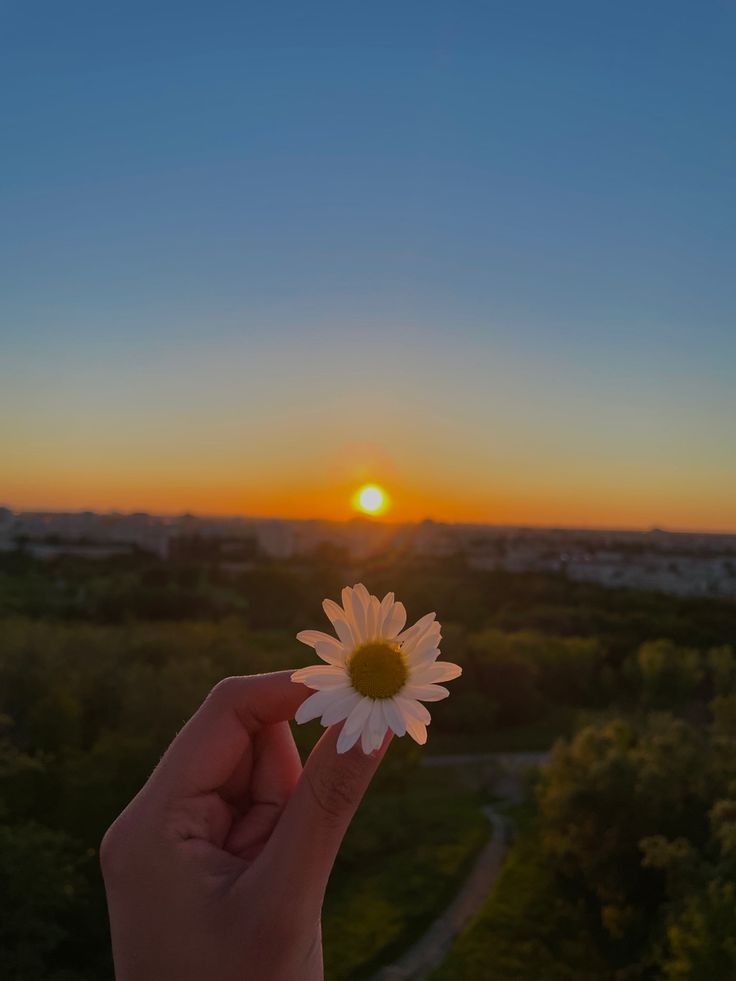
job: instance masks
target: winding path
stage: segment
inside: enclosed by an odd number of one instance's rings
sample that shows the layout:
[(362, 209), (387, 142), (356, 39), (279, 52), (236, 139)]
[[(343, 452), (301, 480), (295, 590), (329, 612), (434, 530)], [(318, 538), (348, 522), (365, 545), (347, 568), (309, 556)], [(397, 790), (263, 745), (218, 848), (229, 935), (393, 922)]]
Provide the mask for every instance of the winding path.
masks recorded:
[[(482, 809), (492, 826), (492, 837), (478, 855), (471, 870), (453, 901), (435, 920), (426, 932), (393, 963), (380, 969), (371, 981), (425, 981), (441, 964), (458, 934), (481, 907), (499, 874), (508, 845), (509, 831), (507, 819), (494, 807), (488, 804)], [(546, 753), (499, 753), (495, 754), (470, 754), (426, 757), (423, 765), (431, 767), (489, 764), (498, 768), (502, 778), (497, 784), (497, 791), (505, 803), (520, 800), (523, 772), (531, 766), (544, 765), (547, 759)]]

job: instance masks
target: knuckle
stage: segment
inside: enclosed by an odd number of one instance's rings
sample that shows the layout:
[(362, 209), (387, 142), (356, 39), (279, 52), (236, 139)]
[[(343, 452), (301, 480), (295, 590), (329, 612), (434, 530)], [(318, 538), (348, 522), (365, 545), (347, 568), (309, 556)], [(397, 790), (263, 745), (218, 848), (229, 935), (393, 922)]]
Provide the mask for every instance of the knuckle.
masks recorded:
[(329, 824), (341, 824), (352, 814), (363, 792), (365, 778), (364, 769), (353, 760), (345, 759), (339, 767), (316, 771), (305, 769), (306, 783), (318, 808), (322, 813), (323, 819)]
[(220, 680), (211, 690), (208, 696), (208, 701), (221, 705), (229, 704), (233, 702), (236, 696), (242, 689), (242, 679), (236, 676), (231, 676)]

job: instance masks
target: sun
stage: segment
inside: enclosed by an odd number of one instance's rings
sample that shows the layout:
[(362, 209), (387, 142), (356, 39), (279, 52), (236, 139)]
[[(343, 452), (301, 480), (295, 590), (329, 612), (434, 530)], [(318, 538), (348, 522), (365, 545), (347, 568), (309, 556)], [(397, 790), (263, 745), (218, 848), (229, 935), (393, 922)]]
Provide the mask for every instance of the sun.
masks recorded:
[(353, 499), (353, 504), (355, 509), (366, 514), (375, 515), (379, 515), (385, 512), (388, 507), (388, 498), (385, 491), (379, 486), (375, 484), (366, 484), (358, 489)]

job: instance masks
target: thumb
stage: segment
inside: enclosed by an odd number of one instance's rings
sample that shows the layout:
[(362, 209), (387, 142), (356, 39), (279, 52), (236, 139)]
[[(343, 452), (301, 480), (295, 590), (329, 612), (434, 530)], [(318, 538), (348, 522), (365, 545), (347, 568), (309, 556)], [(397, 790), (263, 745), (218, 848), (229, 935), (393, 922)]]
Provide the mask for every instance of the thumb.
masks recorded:
[(342, 840), (362, 798), (391, 741), (390, 731), (379, 750), (367, 756), (358, 745), (344, 754), (337, 754), (336, 747), (341, 725), (330, 727), (323, 735), (308, 758), (298, 782), (262, 856), (269, 868), (269, 873), (289, 885), (312, 910), (321, 906), (325, 888)]

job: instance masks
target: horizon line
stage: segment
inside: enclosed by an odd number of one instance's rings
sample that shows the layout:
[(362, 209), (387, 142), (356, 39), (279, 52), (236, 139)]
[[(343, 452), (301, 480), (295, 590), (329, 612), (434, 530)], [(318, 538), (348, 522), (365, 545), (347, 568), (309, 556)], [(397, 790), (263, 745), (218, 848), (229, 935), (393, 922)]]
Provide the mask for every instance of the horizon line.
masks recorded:
[(84, 507), (67, 509), (51, 508), (17, 508), (9, 504), (0, 503), (0, 509), (5, 509), (16, 515), (29, 514), (70, 515), (93, 514), (99, 516), (116, 516), (129, 517), (140, 515), (164, 519), (178, 519), (190, 517), (200, 520), (228, 520), (302, 522), (318, 522), (336, 524), (347, 524), (357, 521), (375, 525), (402, 527), (422, 524), (426, 522), (442, 525), (537, 531), (591, 532), (628, 534), (643, 534), (701, 535), (717, 537), (736, 537), (736, 530), (721, 529), (675, 528), (658, 525), (644, 526), (616, 525), (586, 525), (544, 524), (482, 521), (459, 521), (435, 518), (429, 515), (421, 519), (400, 521), (357, 513), (347, 518), (291, 517), (242, 513), (206, 513), (190, 511), (172, 512), (163, 512), (117, 509), (102, 510)]

